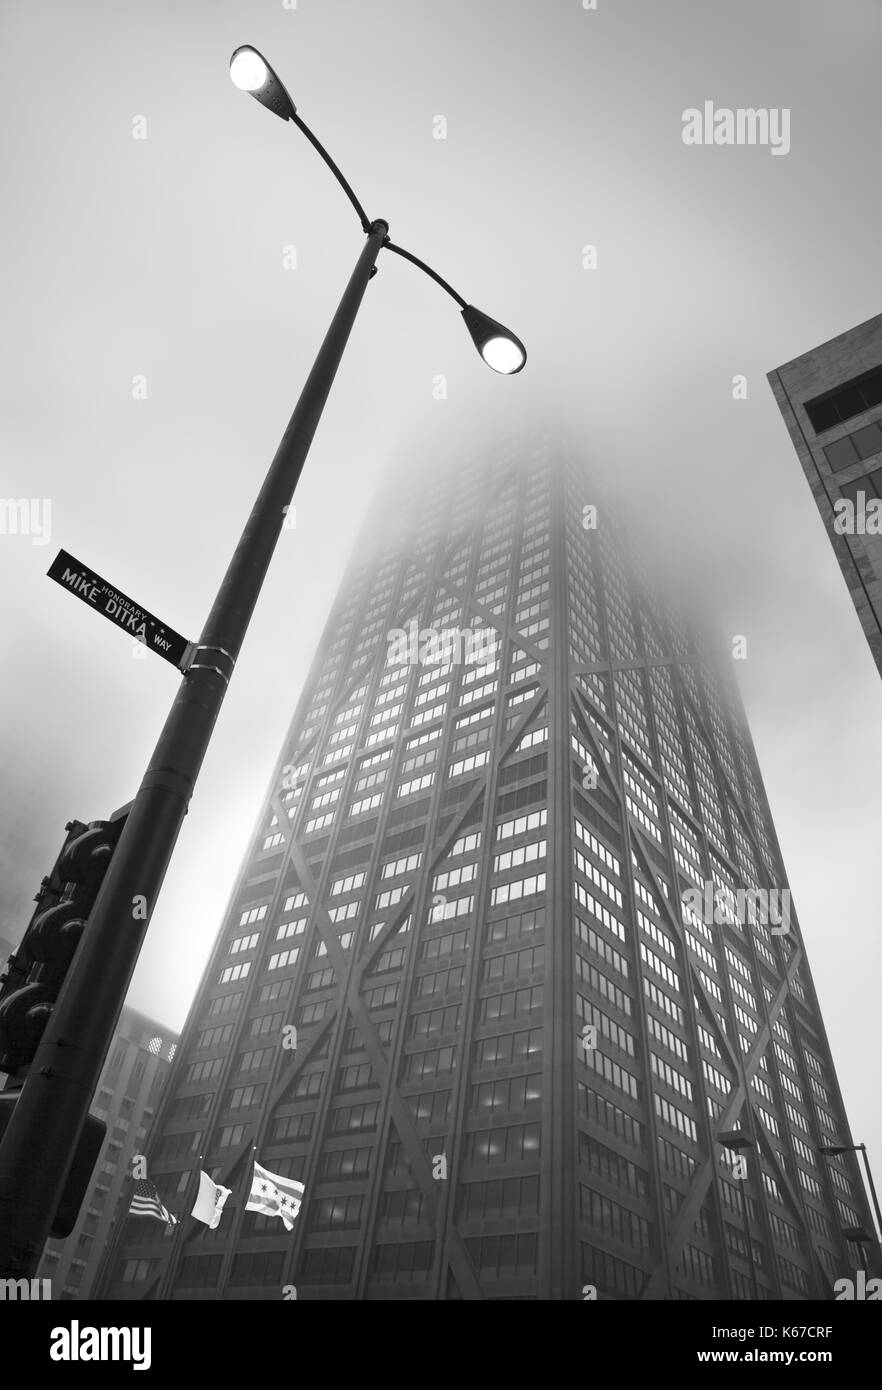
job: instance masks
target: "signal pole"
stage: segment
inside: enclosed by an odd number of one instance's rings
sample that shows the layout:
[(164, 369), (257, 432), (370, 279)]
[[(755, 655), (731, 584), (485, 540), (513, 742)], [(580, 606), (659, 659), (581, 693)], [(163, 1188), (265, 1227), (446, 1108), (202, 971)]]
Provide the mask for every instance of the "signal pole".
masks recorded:
[(297, 482), (389, 225), (380, 219), (373, 224), (237, 546), (125, 824), (57, 1004), (47, 1024), (0, 1145), (0, 1277), (31, 1277), (38, 1263), (81, 1134), (100, 1073), (210, 738)]

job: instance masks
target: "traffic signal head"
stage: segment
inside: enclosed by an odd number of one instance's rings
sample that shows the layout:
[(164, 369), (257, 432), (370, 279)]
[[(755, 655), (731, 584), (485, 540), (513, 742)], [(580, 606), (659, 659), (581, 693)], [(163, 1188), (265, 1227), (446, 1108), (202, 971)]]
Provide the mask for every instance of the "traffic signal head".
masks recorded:
[(17, 1076), (31, 1063), (65, 978), (124, 824), (124, 818), (108, 822), (69, 822), (67, 838), (50, 876), (44, 879), (37, 897), (38, 907), (18, 948), (9, 959), (6, 972), (0, 980), (0, 1070)]
[[(76, 1223), (82, 1203), (87, 1193), (94, 1168), (106, 1137), (107, 1125), (96, 1116), (89, 1114), (72, 1158), (63, 1191), (49, 1233), (51, 1238), (64, 1239), (71, 1234)], [(0, 1094), (0, 1141), (12, 1117), (19, 1091), (7, 1091)]]

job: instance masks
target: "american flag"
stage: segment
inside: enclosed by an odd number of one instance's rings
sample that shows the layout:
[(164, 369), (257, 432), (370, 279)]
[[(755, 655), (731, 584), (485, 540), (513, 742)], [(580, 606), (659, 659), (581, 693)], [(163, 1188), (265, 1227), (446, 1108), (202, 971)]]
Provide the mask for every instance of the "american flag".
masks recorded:
[(171, 1225), (177, 1224), (176, 1218), (167, 1210), (154, 1183), (144, 1179), (135, 1181), (134, 1191), (129, 1209), (129, 1215), (136, 1216), (154, 1217)]

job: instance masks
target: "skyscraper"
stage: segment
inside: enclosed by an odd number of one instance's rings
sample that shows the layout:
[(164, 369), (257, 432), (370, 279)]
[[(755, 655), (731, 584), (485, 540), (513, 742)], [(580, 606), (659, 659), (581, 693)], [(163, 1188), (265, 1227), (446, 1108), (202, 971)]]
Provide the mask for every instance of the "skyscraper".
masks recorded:
[(844, 576), (877, 666), (882, 674), (882, 503), (882, 448), (882, 315), (877, 316), (770, 372), (768, 378)]
[[(191, 1014), (148, 1150), (149, 1172), (173, 1212), (189, 1204), (199, 1166), (233, 1190), (218, 1228), (129, 1221), (102, 1290), (107, 1297), (362, 1299), (822, 1298), (858, 1258), (841, 1231), (870, 1221), (852, 1157), (822, 1158), (820, 1144), (849, 1141), (848, 1128), (750, 737), (729, 674), (718, 674), (638, 572), (576, 454), (537, 438), (516, 442), (380, 498), (332, 611)], [(254, 1151), (265, 1169), (305, 1183), (304, 1208), (289, 1234), (275, 1218), (243, 1210)]]

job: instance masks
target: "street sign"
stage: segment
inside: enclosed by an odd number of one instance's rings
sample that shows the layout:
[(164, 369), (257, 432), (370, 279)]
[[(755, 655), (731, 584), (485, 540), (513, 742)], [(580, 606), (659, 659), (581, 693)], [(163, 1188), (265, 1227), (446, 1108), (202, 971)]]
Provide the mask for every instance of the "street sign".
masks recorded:
[(185, 671), (195, 646), (185, 638), (165, 625), (65, 551), (61, 550), (48, 571), (50, 577), (147, 647), (180, 669)]

